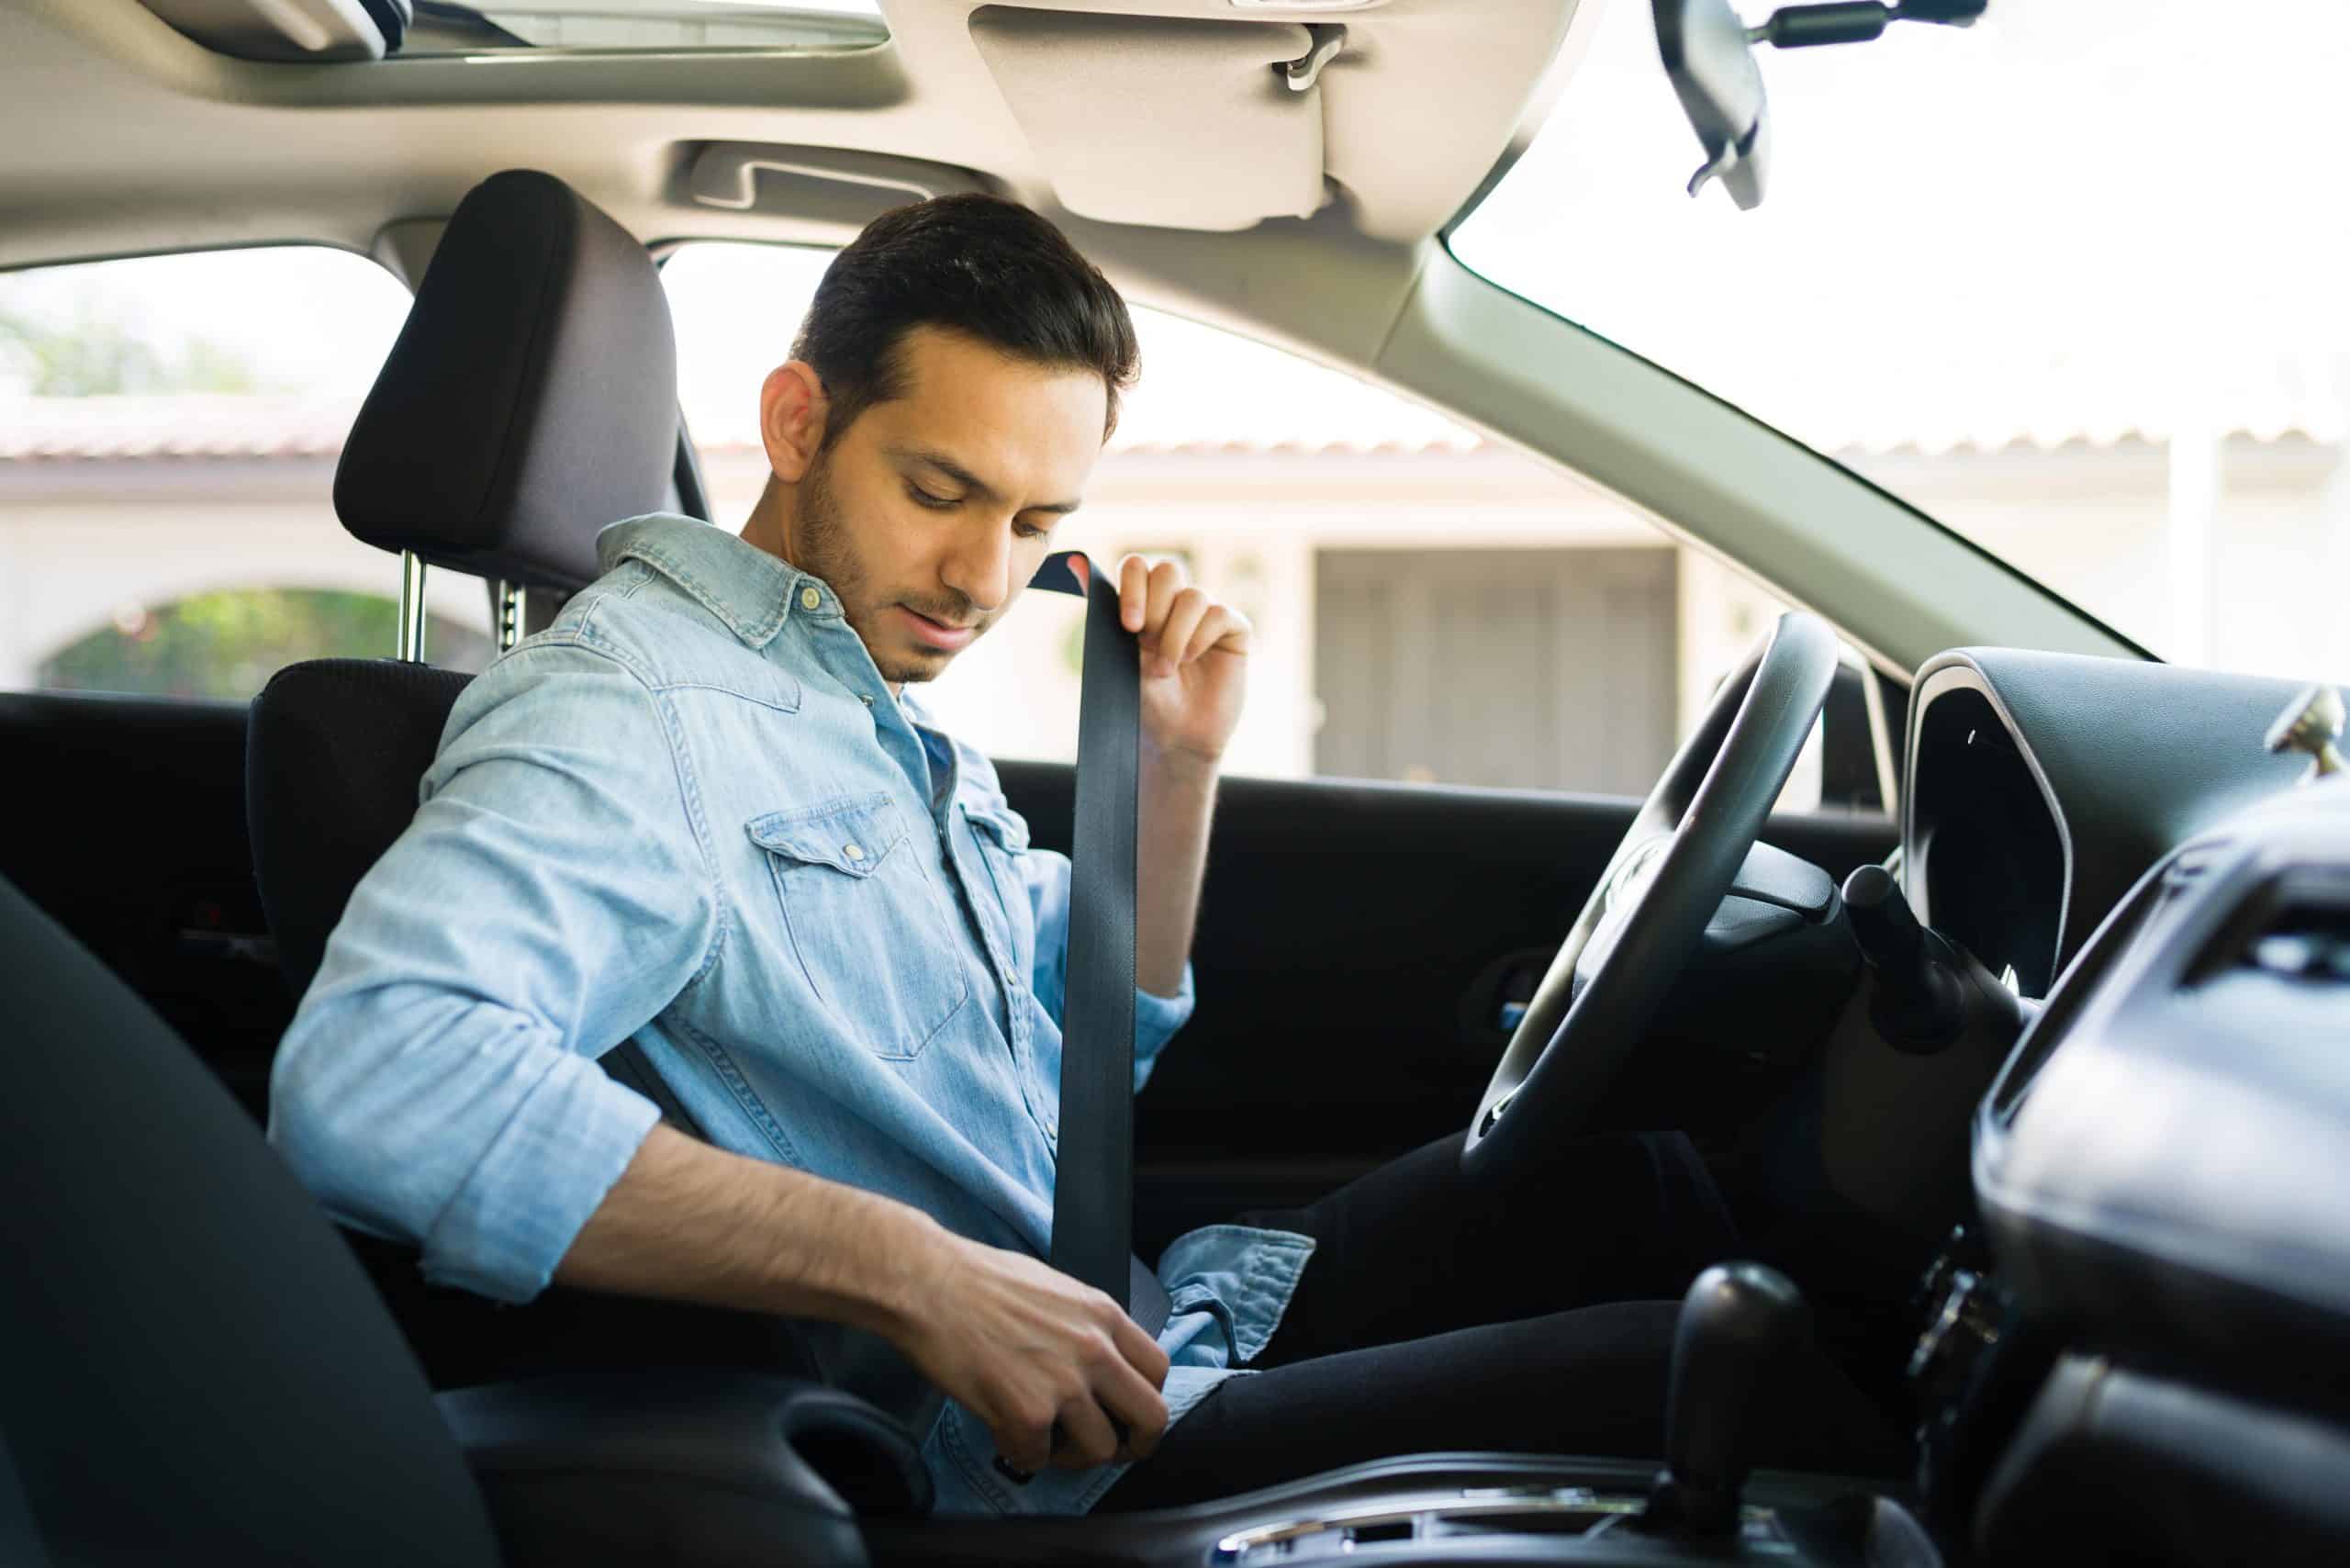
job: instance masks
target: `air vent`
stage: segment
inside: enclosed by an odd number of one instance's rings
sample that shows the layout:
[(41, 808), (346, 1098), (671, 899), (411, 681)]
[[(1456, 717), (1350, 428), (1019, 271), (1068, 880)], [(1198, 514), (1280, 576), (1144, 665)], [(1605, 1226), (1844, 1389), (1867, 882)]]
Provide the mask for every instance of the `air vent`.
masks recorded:
[(2245, 944), (2237, 960), (2238, 966), (2274, 975), (2329, 981), (2350, 981), (2350, 908), (2301, 903), (2287, 905)]
[(2179, 984), (2185, 991), (2258, 976), (2275, 979), (2350, 980), (2350, 868), (2305, 863), (2249, 886), (2232, 899), (2232, 912), (2186, 968)]

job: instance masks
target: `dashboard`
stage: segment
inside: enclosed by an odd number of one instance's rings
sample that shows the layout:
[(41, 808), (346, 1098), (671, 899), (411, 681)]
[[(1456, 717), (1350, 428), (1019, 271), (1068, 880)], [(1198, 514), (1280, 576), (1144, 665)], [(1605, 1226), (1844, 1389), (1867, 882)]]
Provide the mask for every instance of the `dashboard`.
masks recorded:
[(1906, 895), (1920, 919), (1964, 946), (1996, 975), (2011, 967), (2020, 994), (2042, 1000), (2094, 929), (2156, 859), (2218, 820), (2291, 785), (2307, 760), (2266, 754), (2262, 735), (2301, 685), (2138, 662), (1986, 647), (1945, 653), (1921, 667), (1912, 696), (1903, 834)]
[(1913, 694), (1904, 846), (1908, 892), (1920, 917), (2029, 997), (2044, 998), (1975, 1108), (1971, 1144), (1972, 1214), (1930, 1271), (1912, 1376), (1923, 1410), (1924, 1487), (1950, 1529), (1989, 1560), (2350, 1562), (2350, 774), (2311, 781), (2306, 756), (2266, 752), (2265, 731), (2302, 689), (2293, 683), (2006, 650), (1962, 650), (1929, 663)]

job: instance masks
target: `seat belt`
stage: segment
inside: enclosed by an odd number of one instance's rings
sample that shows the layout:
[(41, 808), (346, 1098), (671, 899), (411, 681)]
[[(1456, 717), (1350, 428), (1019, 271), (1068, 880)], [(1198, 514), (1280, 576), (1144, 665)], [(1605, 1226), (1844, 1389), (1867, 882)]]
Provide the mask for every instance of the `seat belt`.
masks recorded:
[(709, 1141), (702, 1128), (651, 1064), (633, 1036), (609, 1049), (600, 1059), (607, 1075), (643, 1094), (654, 1103), (665, 1122), (699, 1141)]
[[(1049, 1265), (1123, 1302), (1136, 1324), (1155, 1338), (1168, 1320), (1171, 1303), (1160, 1280), (1132, 1252), (1134, 1064), (1140, 661), (1138, 639), (1122, 626), (1115, 587), (1089, 561), (1092, 592), (1081, 588), (1069, 564), (1080, 552), (1048, 556), (1030, 586), (1083, 597), (1086, 602), (1060, 1084), (1060, 1118)], [(651, 1099), (673, 1126), (700, 1139), (706, 1135), (631, 1038), (611, 1048), (602, 1058), (609, 1073)]]
[(1090, 591), (1080, 586), (1070, 565), (1077, 551), (1049, 556), (1031, 586), (1084, 595), (1086, 603), (1060, 1077), (1060, 1116), (1049, 1264), (1125, 1304), (1134, 1320), (1155, 1338), (1169, 1316), (1169, 1299), (1158, 1276), (1132, 1253), (1134, 1064), (1140, 661), (1138, 639), (1121, 625), (1116, 588), (1100, 566), (1089, 561)]

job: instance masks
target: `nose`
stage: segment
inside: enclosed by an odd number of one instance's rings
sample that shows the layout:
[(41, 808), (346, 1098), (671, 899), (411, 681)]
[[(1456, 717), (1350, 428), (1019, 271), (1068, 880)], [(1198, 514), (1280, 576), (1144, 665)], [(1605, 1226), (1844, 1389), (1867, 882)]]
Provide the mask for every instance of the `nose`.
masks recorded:
[(941, 583), (969, 599), (979, 615), (991, 615), (1007, 601), (1012, 587), (1012, 542), (1009, 520), (1000, 518), (977, 519), (958, 532), (940, 569)]

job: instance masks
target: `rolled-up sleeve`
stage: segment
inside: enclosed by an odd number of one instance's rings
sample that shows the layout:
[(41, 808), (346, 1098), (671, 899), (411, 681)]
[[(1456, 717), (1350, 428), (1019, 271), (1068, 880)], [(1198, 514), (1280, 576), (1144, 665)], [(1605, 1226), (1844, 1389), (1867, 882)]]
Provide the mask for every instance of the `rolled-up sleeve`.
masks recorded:
[(606, 1077), (593, 1058), (650, 1023), (714, 958), (722, 923), (684, 758), (674, 745), (658, 696), (616, 658), (575, 643), (530, 644), (469, 686), (451, 717), (414, 821), (356, 888), (276, 1058), (271, 1083), (270, 1140), (332, 1215), (356, 1226), (420, 1244), (427, 1277), (512, 1302), (537, 1294), (659, 1115), (648, 1100)]
[[(1063, 1023), (1066, 994), (1066, 960), (1070, 903), (1071, 863), (1066, 856), (1055, 851), (1033, 849), (1021, 857), (1035, 930), (1035, 959), (1031, 980), (1035, 995), (1058, 1025)], [(1160, 1053), (1191, 1015), (1195, 1002), (1193, 969), (1187, 957), (1175, 995), (1162, 996), (1137, 988), (1136, 998), (1135, 1081), (1137, 1092), (1147, 1081)]]

